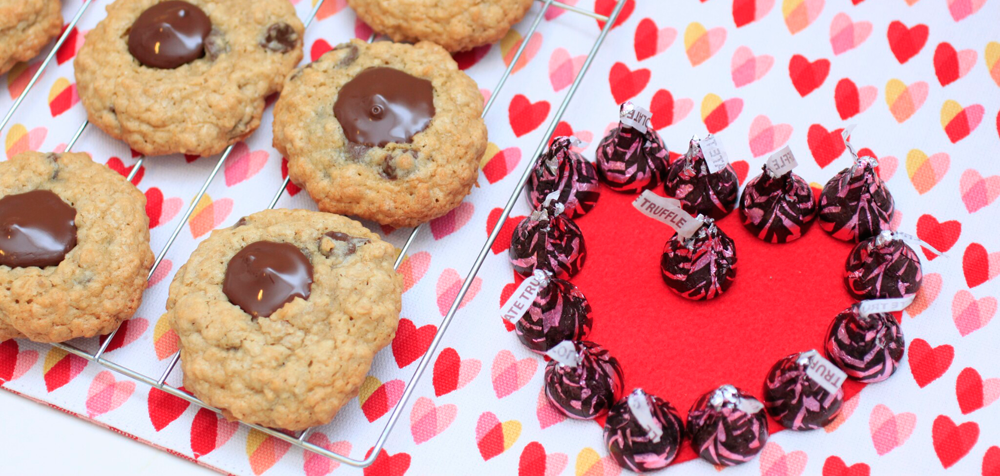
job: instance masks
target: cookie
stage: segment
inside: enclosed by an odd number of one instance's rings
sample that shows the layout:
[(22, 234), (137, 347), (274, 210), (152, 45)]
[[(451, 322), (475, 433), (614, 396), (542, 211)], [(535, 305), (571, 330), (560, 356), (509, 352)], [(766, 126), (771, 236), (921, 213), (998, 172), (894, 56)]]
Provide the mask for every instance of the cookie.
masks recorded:
[(352, 215), (396, 227), (412, 226), (439, 217), (459, 205), (477, 179), (480, 160), (487, 146), (487, 131), (481, 116), (484, 101), (475, 82), (459, 69), (447, 51), (432, 43), (422, 42), (413, 45), (382, 42), (371, 44), (354, 40), (339, 45), (316, 61), (292, 73), (275, 107), (274, 146), (287, 158), (290, 178), (308, 191), (321, 210), (337, 214)]
[(0, 164), (0, 338), (25, 336), (38, 342), (60, 342), (75, 338), (107, 334), (131, 317), (139, 306), (153, 259), (149, 244), (149, 224), (145, 209), (145, 196), (120, 175), (81, 153), (46, 154), (35, 152), (24, 152)]
[(91, 122), (113, 137), (124, 141), (133, 149), (145, 155), (180, 153), (207, 156), (221, 152), (228, 146), (247, 138), (259, 125), (267, 96), (281, 91), (285, 76), (301, 61), (304, 28), (291, 3), (286, 0), (193, 0), (189, 1), (117, 0), (107, 8), (109, 14), (90, 32), (74, 63), (79, 95)]
[(215, 231), (200, 244), (172, 281), (164, 317), (179, 337), (185, 388), (208, 404), (221, 409), (227, 418), (288, 430), (300, 430), (330, 422), (342, 406), (358, 394), (375, 354), (393, 340), (401, 307), (402, 277), (393, 270), (396, 250), (356, 221), (332, 214), (302, 210), (266, 210), (241, 219), (233, 227)]
[(61, 4), (59, 0), (0, 0), (0, 74), (6, 73), (17, 63), (29, 60), (37, 56), (49, 42), (60, 34), (62, 26)]
[(397, 42), (431, 41), (440, 45), (450, 52), (466, 51), (481, 45), (493, 43), (503, 38), (511, 26), (522, 20), (534, 0), (402, 0), (396, 1), (374, 0), (347, 0), (348, 5), (375, 31), (387, 35)]

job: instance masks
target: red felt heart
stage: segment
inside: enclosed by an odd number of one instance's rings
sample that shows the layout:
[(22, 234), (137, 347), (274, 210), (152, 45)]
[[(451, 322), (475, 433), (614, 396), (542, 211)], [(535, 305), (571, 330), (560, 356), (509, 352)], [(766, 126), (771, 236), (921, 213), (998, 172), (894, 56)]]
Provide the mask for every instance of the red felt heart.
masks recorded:
[(848, 467), (841, 458), (837, 456), (830, 456), (825, 462), (822, 471), (822, 476), (869, 476), (870, 472), (870, 467), (864, 463), (857, 463)]
[(932, 429), (933, 447), (944, 468), (949, 468), (963, 458), (970, 451), (977, 441), (979, 436), (979, 426), (974, 422), (967, 422), (957, 426), (950, 418), (944, 415), (940, 415), (935, 419)]
[(180, 417), (190, 405), (188, 401), (160, 390), (152, 386), (148, 395), (147, 403), (148, 415), (155, 430), (159, 432)]
[(401, 369), (407, 366), (419, 358), (425, 353), (437, 331), (436, 326), (430, 324), (417, 328), (412, 321), (406, 318), (400, 318), (395, 337), (391, 345), (393, 355), (398, 365)]
[[(505, 222), (491, 248), (494, 254), (499, 254), (506, 251), (510, 247), (511, 237), (516, 227), (526, 216), (516, 216), (514, 217), (508, 217)], [(502, 212), (502, 208), (495, 208), (489, 213), (487, 223), (486, 232), (490, 233), (496, 225)]]
[(641, 68), (632, 71), (623, 62), (617, 62), (612, 67), (610, 71), (609, 80), (610, 88), (616, 104), (621, 104), (630, 99), (638, 95), (646, 86), (650, 79), (651, 73), (649, 69)]
[[(946, 252), (952, 248), (959, 238), (961, 233), (961, 223), (955, 220), (946, 221), (941, 223), (934, 217), (928, 214), (924, 214), (918, 219), (916, 227), (917, 237), (930, 245), (940, 252)], [(922, 251), (929, 260), (932, 260), (938, 256), (938, 253), (921, 246)]]
[(919, 53), (926, 43), (929, 34), (929, 30), (927, 26), (919, 23), (911, 28), (906, 27), (903, 23), (897, 20), (890, 23), (887, 33), (890, 49), (901, 65)]
[(830, 67), (830, 61), (822, 58), (811, 62), (803, 56), (796, 54), (791, 59), (789, 65), (789, 72), (793, 85), (799, 94), (804, 97), (821, 86), (828, 75)]
[(939, 378), (949, 369), (954, 357), (954, 348), (947, 344), (932, 348), (925, 340), (917, 338), (912, 340), (907, 353), (911, 372), (918, 386), (923, 388)]
[(807, 144), (817, 164), (822, 168), (828, 165), (845, 151), (846, 146), (842, 138), (841, 133), (843, 129), (838, 129), (831, 131), (827, 131), (822, 125), (814, 124), (810, 126), (807, 135)]
[[(411, 460), (410, 454), (400, 452), (392, 456), (383, 449), (382, 449), (371, 466), (364, 468), (363, 472), (364, 476), (403, 476), (409, 468)], [(373, 448), (366, 453), (365, 459), (370, 456)]]
[(550, 104), (544, 100), (533, 103), (525, 96), (521, 94), (517, 94), (512, 99), (508, 111), (510, 124), (514, 133), (518, 137), (523, 136), (533, 131), (541, 125), (548, 115), (550, 108)]
[(973, 243), (967, 246), (963, 255), (963, 271), (968, 287), (973, 288), (978, 286), (989, 280), (989, 254), (983, 245), (977, 243)]

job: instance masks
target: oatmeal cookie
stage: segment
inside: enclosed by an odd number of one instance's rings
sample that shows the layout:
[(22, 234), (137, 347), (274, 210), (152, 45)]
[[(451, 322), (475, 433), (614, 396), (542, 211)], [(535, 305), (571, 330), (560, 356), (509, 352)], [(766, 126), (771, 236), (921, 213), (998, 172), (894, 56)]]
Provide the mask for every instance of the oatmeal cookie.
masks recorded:
[(401, 307), (402, 277), (393, 270), (396, 250), (356, 221), (332, 214), (302, 210), (266, 210), (244, 218), (231, 228), (214, 231), (194, 252), (172, 281), (165, 317), (179, 337), (185, 388), (207, 403), (221, 409), (228, 418), (288, 430), (300, 430), (329, 422), (343, 405), (357, 395), (375, 354), (393, 340)]
[(0, 0), (0, 74), (7, 73), (16, 63), (29, 60), (37, 56), (49, 42), (60, 34), (62, 26), (61, 4), (59, 0)]
[(75, 338), (107, 334), (133, 315), (140, 303), (153, 257), (149, 244), (149, 228), (144, 195), (120, 175), (81, 153), (50, 154), (26, 152), (0, 164), (0, 337), (20, 337), (12, 331), (39, 342), (60, 342)]
[(266, 97), (281, 90), (285, 76), (301, 60), (304, 28), (288, 0), (196, 0), (184, 1), (136, 0), (117, 0), (107, 8), (109, 14), (89, 34), (75, 61), (75, 71), (80, 97), (91, 121), (111, 136), (125, 141), (131, 148), (145, 155), (180, 153), (206, 156), (215, 154), (250, 135), (259, 125)]
[(447, 52), (430, 41), (414, 45), (380, 42), (372, 44), (356, 40), (339, 45), (316, 61), (292, 73), (275, 107), (274, 146), (288, 158), (291, 180), (304, 187), (324, 212), (352, 215), (395, 227), (412, 226), (440, 216), (458, 206), (476, 181), (480, 160), (487, 144), (487, 131), (482, 119), (483, 99), (474, 81), (460, 70)]
[(357, 15), (376, 31), (387, 35), (395, 41), (415, 42), (422, 40), (435, 42), (451, 52), (465, 51), (481, 45), (493, 43), (503, 38), (511, 27), (523, 18), (531, 6), (533, 0), (450, 0), (446, 1), (430, 0), (347, 0), (348, 4), (356, 11)]

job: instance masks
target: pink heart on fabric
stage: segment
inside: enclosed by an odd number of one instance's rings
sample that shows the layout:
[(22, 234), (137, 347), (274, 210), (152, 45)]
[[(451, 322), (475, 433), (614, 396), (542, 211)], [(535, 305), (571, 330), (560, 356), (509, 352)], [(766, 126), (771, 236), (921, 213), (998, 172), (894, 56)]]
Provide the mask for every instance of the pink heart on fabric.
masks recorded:
[(872, 24), (867, 21), (852, 22), (851, 18), (846, 14), (842, 12), (836, 15), (831, 23), (830, 32), (830, 40), (835, 56), (857, 47), (869, 37), (872, 30)]
[(214, 229), (227, 219), (232, 211), (234, 203), (231, 198), (224, 198), (214, 201), (206, 193), (196, 206), (192, 215), (189, 221), (189, 227), (193, 238), (198, 238)]
[(949, 11), (953, 19), (957, 22), (977, 12), (982, 7), (986, 0), (947, 0)]
[(397, 272), (403, 276), (403, 291), (404, 293), (413, 287), (426, 273), (431, 262), (431, 255), (427, 252), (419, 252), (405, 258), (398, 268)]
[(503, 350), (498, 353), (493, 362), (491, 370), (491, 378), (494, 390), (498, 398), (503, 398), (524, 387), (532, 378), (538, 366), (538, 362), (534, 359), (529, 357), (518, 361), (510, 350)]
[[(122, 323), (111, 342), (108, 345), (105, 352), (111, 352), (129, 345), (142, 336), (149, 327), (149, 320), (139, 317), (135, 317)], [(102, 345), (108, 336), (101, 336), (99, 341)]]
[(251, 152), (248, 147), (243, 141), (235, 145), (226, 161), (224, 173), (227, 187), (235, 185), (255, 176), (266, 164), (269, 158), (268, 152), (264, 150), (260, 150)]
[(960, 290), (956, 295), (952, 304), (953, 320), (955, 325), (959, 332), (963, 337), (987, 325), (993, 318), (997, 310), (998, 303), (996, 298), (989, 296), (977, 299), (967, 290)]
[(732, 79), (736, 87), (741, 87), (761, 79), (772, 68), (774, 61), (773, 56), (767, 55), (754, 56), (750, 48), (741, 45), (734, 53), (731, 63), (731, 69)]
[(32, 77), (37, 71), (41, 65), (41, 61), (26, 66), (22, 63), (17, 64), (9, 71), (7, 80), (8, 84), (8, 91), (12, 100), (14, 100), (21, 95)]
[(786, 454), (780, 445), (773, 442), (768, 442), (762, 451), (760, 457), (760, 466), (761, 476), (797, 476), (801, 475), (806, 465), (808, 458), (805, 452), (801, 451), (794, 451)]
[(973, 169), (969, 169), (962, 173), (960, 180), (960, 193), (964, 204), (969, 213), (973, 213), (989, 205), (995, 201), (1000, 194), (1000, 175), (996, 175), (985, 178), (977, 171)]
[[(509, 67), (524, 40), (518, 31), (512, 29), (508, 33), (500, 42), (501, 51), (503, 55), (504, 65)], [(512, 69), (512, 74), (516, 73), (525, 67), (536, 55), (540, 49), (543, 41), (543, 34), (536, 32), (529, 39), (522, 54)]]
[(47, 134), (47, 128), (39, 126), (29, 131), (22, 125), (14, 124), (9, 131), (6, 140), (5, 147), (7, 158), (9, 159), (23, 152), (30, 151), (37, 151), (44, 141)]
[(749, 140), (750, 148), (754, 157), (759, 157), (783, 147), (792, 133), (792, 126), (788, 124), (772, 124), (771, 120), (765, 115), (758, 115), (752, 122), (749, 133)]
[(339, 12), (347, 6), (347, 0), (327, 0), (320, 7), (317, 13), (317, 20), (323, 20)]
[(559, 410), (550, 403), (545, 393), (544, 386), (540, 391), (536, 408), (536, 415), (539, 421), (541, 429), (544, 429), (561, 422), (567, 418), (566, 415)]
[(557, 92), (569, 86), (574, 80), (579, 73), (586, 58), (586, 55), (582, 55), (573, 57), (566, 49), (561, 47), (554, 50), (549, 62), (549, 78), (555, 92)]
[[(324, 476), (340, 467), (340, 462), (329, 458), (309, 451), (305, 451), (303, 469), (307, 476)], [(325, 434), (316, 432), (309, 437), (308, 441), (313, 444), (338, 454), (348, 456), (352, 449), (351, 443), (347, 441), (340, 441), (331, 443)]]
[[(449, 309), (454, 302), (463, 283), (461, 278), (456, 270), (449, 268), (444, 271), (439, 278), (436, 289), (437, 293), (437, 303), (442, 316), (446, 315)], [(481, 288), (482, 282), (482, 278), (476, 277), (470, 285), (464, 297), (460, 303), (458, 309), (462, 308), (476, 296)]]
[(367, 41), (374, 33), (373, 29), (369, 25), (359, 18), (356, 18), (354, 28), (355, 38), (365, 40)]
[(462, 202), (460, 205), (446, 214), (431, 221), (430, 226), (432, 234), (437, 241), (459, 230), (472, 218), (474, 211), (474, 205), (469, 202)]
[(916, 422), (916, 415), (908, 412), (895, 414), (885, 405), (879, 404), (874, 407), (869, 420), (869, 426), (872, 440), (877, 453), (882, 456), (905, 443), (912, 435)]
[(905, 309), (912, 319), (927, 309), (937, 298), (941, 290), (943, 283), (942, 276), (937, 273), (931, 273), (923, 276), (921, 287), (912, 303)]
[(453, 404), (446, 404), (439, 406), (435, 406), (432, 400), (426, 397), (420, 397), (414, 404), (412, 408), (410, 417), (411, 427), (411, 433), (416, 444), (420, 444), (431, 439), (439, 434), (449, 427), (454, 420), (457, 414), (457, 406)]
[[(558, 17), (567, 11), (563, 8), (553, 7), (549, 7), (545, 12), (545, 19), (550, 21)], [(575, 6), (579, 0), (562, 0), (560, 3), (571, 6)]]
[(877, 159), (879, 163), (878, 170), (879, 177), (884, 181), (890, 180), (897, 170), (899, 161), (895, 156), (885, 156)]
[(30, 370), (37, 362), (39, 358), (38, 352), (33, 350), (21, 350), (17, 341), (13, 339), (0, 342), (0, 385), (18, 379)]
[(169, 274), (172, 269), (172, 261), (168, 259), (163, 259), (160, 263), (158, 267), (154, 271), (150, 277), (147, 283), (147, 288), (153, 287), (164, 279)]
[(86, 406), (88, 417), (94, 418), (118, 408), (133, 394), (136, 384), (131, 381), (116, 381), (113, 375), (110, 371), (103, 371), (95, 377), (88, 391), (86, 402)]

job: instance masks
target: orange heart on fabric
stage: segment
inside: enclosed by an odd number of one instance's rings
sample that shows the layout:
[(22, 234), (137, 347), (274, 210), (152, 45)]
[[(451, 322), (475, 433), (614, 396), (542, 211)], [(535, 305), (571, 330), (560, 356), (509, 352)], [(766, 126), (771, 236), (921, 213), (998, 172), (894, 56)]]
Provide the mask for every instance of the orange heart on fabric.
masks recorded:
[(179, 345), (180, 341), (179, 337), (170, 326), (168, 320), (164, 318), (160, 318), (154, 328), (153, 341), (154, 349), (158, 360), (163, 360), (173, 355), (179, 351)]
[[(524, 40), (520, 33), (511, 28), (500, 42), (501, 53), (505, 66), (510, 66), (516, 53), (521, 46)], [(535, 57), (541, 46), (543, 39), (542, 33), (536, 32), (530, 38), (521, 56), (512, 69), (512, 74), (516, 73), (522, 69)]]
[(14, 124), (9, 130), (5, 142), (5, 149), (7, 158), (9, 159), (23, 152), (30, 151), (37, 151), (44, 141), (47, 134), (47, 129), (40, 126), (28, 131), (25, 126), (18, 124)]
[(941, 111), (941, 124), (949, 139), (952, 143), (956, 143), (969, 135), (979, 126), (985, 113), (985, 109), (982, 105), (976, 104), (963, 108), (961, 104), (953, 100), (947, 100), (943, 105)]
[(598, 452), (589, 447), (584, 447), (577, 456), (575, 466), (575, 476), (617, 476), (621, 473), (621, 469), (610, 455), (605, 456), (602, 458)]
[(707, 30), (701, 23), (695, 22), (691, 22), (686, 28), (684, 36), (685, 50), (688, 58), (692, 66), (697, 66), (703, 63), (709, 59), (719, 51), (725, 42), (726, 38), (726, 31), (723, 27), (718, 27)]
[(908, 85), (897, 79), (892, 79), (887, 82), (885, 89), (886, 95), (886, 102), (894, 118), (901, 124), (911, 117), (924, 103), (927, 97), (929, 89), (927, 83), (922, 81), (918, 81)]
[(761, 79), (770, 69), (774, 62), (773, 56), (763, 54), (758, 56), (754, 56), (752, 50), (745, 46), (740, 46), (734, 53), (731, 62), (731, 73), (733, 82), (736, 87), (741, 87)]
[(78, 93), (76, 84), (71, 82), (65, 78), (58, 78), (51, 87), (48, 99), (51, 114), (53, 118), (58, 116), (65, 112), (78, 103), (80, 99)]
[(78, 356), (68, 353), (64, 350), (53, 347), (46, 356), (43, 366), (43, 377), (46, 386), (46, 390), (50, 393), (62, 387), (75, 379), (84, 369), (87, 365), (88, 361)]
[(731, 98), (724, 101), (716, 94), (710, 93), (703, 98), (701, 109), (701, 114), (702, 120), (710, 133), (714, 134), (728, 127), (740, 114), (743, 108), (743, 100), (739, 98)]
[(405, 388), (403, 381), (398, 379), (389, 381), (383, 384), (380, 380), (372, 376), (367, 375), (359, 390), (358, 401), (364, 415), (369, 422), (374, 422), (383, 416), (399, 402)]
[(487, 461), (510, 449), (521, 435), (522, 424), (516, 420), (500, 421), (494, 413), (486, 411), (478, 419), (475, 431), (475, 437), (478, 449), (483, 459)]
[(18, 63), (9, 70), (7, 77), (8, 91), (12, 100), (20, 96), (27, 86), (31, 79), (41, 66), (41, 62), (31, 64), (23, 63)]
[(782, 13), (787, 27), (790, 33), (795, 34), (803, 30), (816, 20), (824, 7), (824, 0), (783, 0), (782, 9)]
[(256, 429), (250, 429), (246, 441), (246, 453), (252, 470), (255, 475), (260, 475), (267, 471), (283, 458), (290, 448), (291, 444), (285, 441), (266, 434)]
[(942, 180), (944, 176), (947, 172), (950, 164), (950, 158), (948, 154), (943, 152), (937, 153), (931, 156), (927, 156), (924, 152), (918, 149), (913, 149), (907, 154), (906, 163), (906, 170), (911, 182), (920, 195), (929, 191)]
[(998, 86), (1000, 86), (1000, 43), (992, 41), (986, 45), (985, 49), (984, 58), (991, 77)]
[(404, 293), (413, 287), (426, 273), (429, 268), (431, 261), (431, 256), (429, 252), (422, 251), (405, 257), (396, 271), (403, 276), (403, 291)]
[(895, 414), (886, 405), (878, 404), (873, 409), (869, 421), (869, 425), (872, 441), (876, 451), (880, 456), (884, 455), (906, 443), (912, 434), (915, 427), (917, 418), (915, 414), (907, 412)]
[[(326, 0), (319, 9), (316, 16), (318, 20), (323, 20), (332, 16), (344, 9), (347, 5), (346, 0)], [(318, 0), (313, 0), (312, 4), (314, 8)]]
[(230, 198), (225, 198), (214, 201), (208, 194), (204, 194), (195, 207), (188, 221), (189, 227), (193, 238), (198, 238), (208, 233), (223, 223), (229, 216), (232, 211), (234, 201)]

